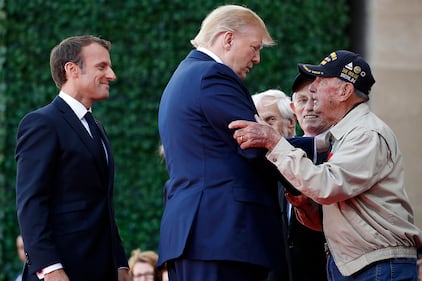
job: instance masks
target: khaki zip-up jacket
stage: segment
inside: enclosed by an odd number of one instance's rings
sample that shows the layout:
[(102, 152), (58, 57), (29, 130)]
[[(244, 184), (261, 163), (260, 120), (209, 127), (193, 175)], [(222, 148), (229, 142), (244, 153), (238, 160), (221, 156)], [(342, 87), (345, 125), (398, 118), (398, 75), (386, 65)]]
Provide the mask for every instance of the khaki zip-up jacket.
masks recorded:
[(323, 206), (323, 228), (330, 251), (338, 268), (343, 275), (348, 276), (374, 262), (385, 259), (407, 257), (416, 258), (416, 247), (422, 246), (422, 232), (413, 224), (413, 211), (405, 190), (403, 160), (394, 133), (386, 124), (370, 111), (367, 104), (363, 103), (354, 108), (338, 123), (330, 129), (333, 141), (332, 154), (327, 162), (316, 166), (308, 159), (303, 151), (293, 147), (283, 138), (266, 157), (276, 165), (281, 173), (301, 192)]

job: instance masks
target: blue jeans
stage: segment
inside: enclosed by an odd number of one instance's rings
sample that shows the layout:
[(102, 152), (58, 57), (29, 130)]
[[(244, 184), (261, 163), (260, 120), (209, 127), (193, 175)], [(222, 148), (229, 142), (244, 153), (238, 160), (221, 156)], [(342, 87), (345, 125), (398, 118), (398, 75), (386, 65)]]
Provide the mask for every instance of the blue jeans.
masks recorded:
[(418, 275), (417, 271), (416, 258), (396, 258), (379, 261), (371, 264), (350, 276), (343, 276), (339, 271), (331, 255), (329, 255), (327, 263), (327, 273), (329, 281), (418, 281)]

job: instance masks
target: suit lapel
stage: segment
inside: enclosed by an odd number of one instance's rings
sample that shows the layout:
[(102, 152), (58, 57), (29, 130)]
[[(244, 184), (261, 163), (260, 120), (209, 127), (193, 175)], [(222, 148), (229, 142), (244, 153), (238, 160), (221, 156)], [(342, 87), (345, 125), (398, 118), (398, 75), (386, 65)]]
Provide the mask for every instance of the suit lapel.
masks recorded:
[[(76, 133), (83, 144), (92, 155), (95, 160), (95, 164), (102, 176), (102, 178), (108, 179), (106, 172), (107, 172), (104, 168), (104, 163), (102, 158), (97, 152), (98, 150), (95, 143), (93, 142), (91, 137), (79, 119), (70, 107), (64, 100), (57, 96), (53, 101), (53, 105), (57, 107), (62, 114), (62, 116), (65, 120)], [(105, 143), (109, 143), (106, 140)], [(108, 152), (110, 150), (107, 148)]]

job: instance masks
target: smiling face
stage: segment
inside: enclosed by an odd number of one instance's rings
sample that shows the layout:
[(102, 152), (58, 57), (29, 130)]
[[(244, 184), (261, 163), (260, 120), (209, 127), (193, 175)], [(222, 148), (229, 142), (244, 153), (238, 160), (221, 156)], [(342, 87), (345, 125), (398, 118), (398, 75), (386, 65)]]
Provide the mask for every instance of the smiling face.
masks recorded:
[(82, 48), (81, 55), (83, 62), (78, 65), (72, 62), (68, 62), (65, 67), (66, 67), (69, 79), (73, 81), (72, 85), (72, 89), (69, 94), (72, 94), (73, 97), (78, 100), (88, 108), (90, 107), (94, 101), (105, 99), (109, 98), (109, 83), (117, 78), (111, 67), (111, 59), (108, 50), (96, 43), (93, 43)]
[(312, 82), (311, 80), (307, 81), (294, 93), (293, 98), (292, 109), (295, 113), (299, 124), (302, 129), (307, 136), (314, 136), (319, 134), (329, 129), (330, 125), (327, 121), (314, 111), (314, 103), (313, 94), (310, 92), (309, 87)]
[(222, 59), (224, 63), (232, 69), (237, 75), (240, 79), (244, 80), (249, 72), (255, 64), (260, 64), (260, 51), (264, 45), (262, 44), (263, 38), (263, 32), (261, 28), (256, 26), (250, 26), (243, 32), (226, 32), (225, 37), (225, 43), (229, 46), (227, 51)]

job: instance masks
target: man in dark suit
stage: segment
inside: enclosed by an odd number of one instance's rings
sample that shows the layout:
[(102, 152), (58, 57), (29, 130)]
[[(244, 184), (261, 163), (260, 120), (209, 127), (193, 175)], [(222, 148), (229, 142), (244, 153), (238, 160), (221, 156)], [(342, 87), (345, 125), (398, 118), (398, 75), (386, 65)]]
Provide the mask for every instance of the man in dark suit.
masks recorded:
[[(325, 240), (323, 232), (311, 229), (301, 224), (296, 217), (295, 211), (285, 198), (285, 186), (289, 183), (283, 183), (284, 187), (280, 185), (280, 192), (279, 197), (282, 214), (283, 224), (285, 228), (283, 239), (286, 247), (286, 259), (287, 263), (281, 271), (270, 273), (266, 281), (301, 281), (305, 280), (322, 281), (326, 281), (325, 261), (326, 262), (324, 247)], [(285, 137), (292, 137), (295, 133), (294, 129), (296, 124), (296, 119), (295, 114), (306, 136), (315, 136), (328, 130), (330, 125), (318, 115), (313, 112), (313, 101), (312, 96), (307, 87), (313, 81), (298, 75), (292, 88), (293, 92), (293, 99), (294, 103), (281, 91), (272, 89), (253, 95), (252, 97), (259, 115), (262, 120), (276, 130)], [(326, 153), (318, 153), (317, 157), (319, 161), (326, 161)], [(317, 209), (319, 222), (322, 220), (321, 205)], [(307, 197), (302, 200), (309, 200)]]
[(98, 100), (107, 99), (109, 95), (109, 83), (116, 78), (111, 66), (109, 51), (111, 46), (110, 42), (93, 36), (76, 36), (65, 39), (52, 50), (50, 57), (50, 63), (53, 80), (61, 91), (51, 104), (27, 114), (21, 122), (18, 129), (16, 153), (17, 169), (17, 178), (16, 193), (18, 219), (25, 246), (26, 260), (23, 280), (36, 280), (40, 279), (60, 281), (75, 280), (81, 281), (106, 280), (129, 280), (127, 260), (120, 238), (114, 216), (113, 198), (114, 165), (112, 151), (102, 125), (94, 122), (91, 113), (91, 105)]
[(162, 96), (159, 112), (159, 130), (166, 157), (166, 162), (170, 177), (166, 192), (166, 204), (161, 223), (159, 250), (159, 265), (167, 262), (170, 281), (256, 281), (265, 279), (269, 268), (278, 267), (283, 260), (282, 228), (277, 199), (277, 181), (279, 174), (265, 157), (266, 149), (242, 150), (232, 137), (233, 131), (227, 128), (230, 122), (239, 118), (254, 120), (257, 113), (249, 93), (243, 81), (254, 65), (260, 63), (260, 48), (274, 44), (262, 20), (250, 9), (234, 5), (226, 5), (216, 9), (203, 21), (201, 30), (191, 42), (195, 48), (180, 64), (171, 78)]
[[(315, 205), (314, 219), (315, 223), (312, 229), (304, 225), (298, 220), (294, 207), (291, 208), (290, 216), (288, 237), (291, 269), (291, 281), (311, 280), (316, 281), (327, 281), (327, 276), (326, 267), (325, 238), (322, 229), (322, 206), (316, 203), (302, 194), (302, 198), (295, 198), (289, 195), (289, 198), (300, 199), (301, 204), (307, 201), (311, 204)], [(331, 126), (324, 118), (315, 112), (313, 108), (314, 101), (312, 94), (308, 89), (314, 78), (299, 74), (296, 78), (292, 86), (292, 100), (291, 107), (297, 118), (298, 122), (304, 133), (304, 136), (324, 136)], [(317, 164), (327, 161), (327, 152), (317, 153), (313, 161)]]

